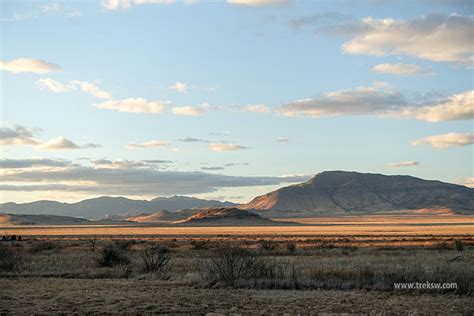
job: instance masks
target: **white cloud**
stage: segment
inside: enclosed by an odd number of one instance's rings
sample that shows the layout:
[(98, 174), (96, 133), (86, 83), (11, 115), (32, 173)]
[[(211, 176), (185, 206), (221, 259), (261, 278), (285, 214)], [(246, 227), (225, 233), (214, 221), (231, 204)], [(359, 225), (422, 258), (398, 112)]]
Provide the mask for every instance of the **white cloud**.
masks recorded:
[[(406, 55), (437, 62), (448, 62), (461, 63), (470, 65), (474, 60), (474, 47), (471, 42), (474, 37), (474, 17), (454, 14), (449, 16), (433, 15), (416, 18), (408, 21), (389, 19), (375, 19), (370, 17), (362, 19), (352, 39), (344, 43), (342, 47), (345, 52), (353, 54), (364, 54), (380, 56), (389, 55)], [(354, 27), (348, 25), (346, 34), (354, 34)]]
[(54, 2), (52, 3), (46, 4), (42, 6), (40, 8), (42, 12), (55, 12), (59, 10), (59, 8), (58, 3)]
[(399, 109), (393, 113), (394, 116), (405, 117), (413, 117), (420, 120), (424, 120), (430, 122), (435, 122), (455, 120), (462, 120), (474, 118), (474, 90), (473, 90), (453, 95), (443, 100), (438, 101), (432, 104), (428, 104), (420, 106), (413, 106)]
[(26, 72), (38, 74), (43, 74), (61, 70), (62, 69), (60, 66), (41, 60), (32, 59), (28, 58), (20, 58), (9, 61), (0, 61), (0, 69), (13, 73), (17, 74), (18, 73), (24, 73)]
[(43, 78), (39, 80), (38, 79), (37, 84), (42, 88), (46, 88), (53, 92), (58, 93), (68, 92), (73, 90), (75, 89), (74, 85), (68, 84), (63, 84), (51, 78)]
[(241, 145), (240, 145), (229, 143), (212, 143), (214, 144), (210, 144), (209, 147), (212, 151), (220, 152), (229, 151), (236, 151), (244, 149), (245, 149), (249, 148)]
[(79, 86), (82, 90), (84, 92), (98, 98), (105, 99), (111, 99), (112, 97), (110, 93), (106, 91), (102, 90), (95, 85), (91, 83), (83, 81), (74, 80), (74, 81), (70, 82), (75, 86)]
[(392, 163), (388, 164), (389, 167), (406, 167), (419, 166), (420, 164), (419, 162), (415, 161), (404, 161), (406, 162)]
[(103, 7), (107, 10), (115, 10), (126, 9), (130, 8), (135, 5), (156, 4), (170, 4), (174, 2), (174, 0), (102, 0), (101, 3), (102, 7)]
[(75, 90), (79, 87), (83, 92), (91, 95), (98, 98), (105, 99), (109, 99), (112, 97), (110, 93), (106, 91), (102, 90), (94, 84), (84, 81), (74, 80), (67, 84), (63, 84), (51, 78), (41, 78), (37, 83), (40, 87), (49, 89), (51, 91), (57, 93), (69, 92)]
[(316, 97), (299, 100), (282, 105), (277, 110), (278, 113), (285, 116), (300, 116), (319, 117), (345, 115), (362, 115), (375, 114), (392, 108), (396, 108), (405, 105), (404, 97), (398, 92), (379, 84), (374, 84), (373, 86), (367, 87), (359, 87), (354, 89), (342, 90), (323, 94)]
[(431, 136), (418, 140), (412, 141), (411, 144), (414, 145), (429, 145), (436, 149), (444, 149), (452, 147), (460, 147), (469, 145), (474, 144), (474, 134), (470, 133), (448, 133), (446, 134)]
[(434, 101), (416, 102), (410, 102), (406, 96), (383, 83), (375, 83), (369, 87), (361, 87), (322, 94), (316, 97), (298, 100), (285, 104), (277, 108), (277, 113), (286, 116), (297, 116), (320, 117), (350, 115), (348, 116), (367, 115), (384, 117), (407, 118), (413, 118), (430, 122), (436, 122), (454, 120), (464, 120), (474, 118), (474, 90), (467, 91)]
[(129, 160), (117, 160), (99, 159), (94, 160), (90, 160), (95, 167), (106, 168), (122, 169), (135, 168), (146, 168), (151, 167), (155, 168), (157, 167), (161, 169), (166, 169), (167, 165), (172, 161), (164, 160), (141, 160), (137, 161)]
[(284, 143), (289, 142), (289, 139), (285, 137), (277, 137), (276, 140), (278, 142)]
[(157, 140), (153, 140), (151, 141), (150, 141), (142, 143), (130, 143), (126, 146), (129, 148), (139, 148), (158, 147), (166, 147), (170, 146), (170, 143), (167, 141)]
[(204, 114), (210, 110), (210, 105), (206, 103), (196, 106), (187, 106), (173, 107), (172, 110), (174, 114), (184, 116), (199, 116)]
[(60, 137), (55, 138), (48, 141), (35, 146), (35, 149), (43, 151), (53, 151), (70, 150), (74, 150), (88, 148), (96, 148), (101, 146), (99, 145), (91, 143), (90, 143), (83, 145), (78, 145), (70, 140), (65, 138), (65, 137), (60, 136)]
[(112, 100), (106, 101), (96, 104), (96, 108), (102, 109), (115, 110), (120, 112), (141, 113), (161, 113), (170, 102), (158, 100), (154, 101), (150, 101), (144, 98), (127, 98), (129, 99), (117, 100)]
[(188, 88), (188, 85), (185, 83), (180, 82), (178, 81), (173, 85), (168, 87), (168, 89), (175, 90), (177, 92), (182, 93), (186, 93)]
[(266, 113), (270, 111), (270, 110), (266, 105), (260, 104), (250, 104), (243, 107), (244, 111), (256, 113)]
[(379, 73), (384, 73), (398, 75), (410, 75), (425, 74), (430, 72), (424, 69), (420, 66), (415, 64), (404, 64), (400, 63), (394, 64), (390, 64), (384, 63), (386, 64), (381, 64), (375, 65), (372, 69), (372, 71)]
[(279, 5), (284, 4), (289, 2), (289, 0), (227, 0), (228, 3), (234, 5), (248, 6), (253, 7), (266, 6)]
[(41, 130), (36, 128), (29, 128), (24, 126), (18, 125), (11, 126), (0, 126), (0, 145), (5, 146), (9, 145), (14, 146), (35, 145), (41, 142), (34, 136)]

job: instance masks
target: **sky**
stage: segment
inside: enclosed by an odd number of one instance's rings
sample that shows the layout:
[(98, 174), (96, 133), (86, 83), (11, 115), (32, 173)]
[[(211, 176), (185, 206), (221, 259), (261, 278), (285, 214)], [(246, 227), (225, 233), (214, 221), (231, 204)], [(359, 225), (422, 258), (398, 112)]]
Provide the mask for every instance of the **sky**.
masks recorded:
[(0, 31), (0, 82), (1, 120), (0, 201), (20, 203), (43, 199), (71, 202), (106, 195), (141, 199), (177, 195), (243, 202), (283, 186), (305, 181), (321, 171), (336, 170), (408, 175), (474, 187), (473, 145), (474, 141), (474, 2), (461, 0), (403, 1), (376, 0), (358, 1), (237, 0), (221, 1), (125, 0), (85, 1), (21, 1), (1, 0)]

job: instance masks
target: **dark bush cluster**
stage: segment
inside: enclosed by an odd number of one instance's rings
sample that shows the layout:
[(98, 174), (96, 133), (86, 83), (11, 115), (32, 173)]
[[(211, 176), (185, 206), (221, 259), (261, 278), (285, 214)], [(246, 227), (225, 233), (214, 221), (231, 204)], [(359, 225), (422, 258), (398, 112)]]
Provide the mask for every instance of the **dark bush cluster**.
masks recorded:
[(21, 261), (21, 257), (18, 251), (11, 246), (2, 244), (0, 244), (0, 272), (8, 272), (13, 271), (17, 269)]
[(111, 267), (119, 265), (130, 265), (130, 259), (126, 251), (120, 244), (115, 242), (105, 246), (100, 253), (100, 257), (98, 261), (99, 266), (106, 267)]

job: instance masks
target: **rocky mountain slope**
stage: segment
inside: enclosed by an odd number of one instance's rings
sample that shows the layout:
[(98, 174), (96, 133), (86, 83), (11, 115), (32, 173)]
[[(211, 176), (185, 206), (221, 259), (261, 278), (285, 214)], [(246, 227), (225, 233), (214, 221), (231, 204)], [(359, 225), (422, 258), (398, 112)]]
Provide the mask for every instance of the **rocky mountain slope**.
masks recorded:
[(250, 202), (238, 207), (242, 209), (254, 210), (267, 216), (304, 216), (322, 214), (364, 214), (390, 212), (394, 211), (436, 208), (450, 209), (457, 213), (474, 214), (474, 189), (459, 185), (421, 179), (409, 176), (388, 176), (380, 174), (374, 174), (340, 171), (328, 171), (317, 174), (314, 178), (307, 182), (282, 188), (264, 195), (257, 197)]

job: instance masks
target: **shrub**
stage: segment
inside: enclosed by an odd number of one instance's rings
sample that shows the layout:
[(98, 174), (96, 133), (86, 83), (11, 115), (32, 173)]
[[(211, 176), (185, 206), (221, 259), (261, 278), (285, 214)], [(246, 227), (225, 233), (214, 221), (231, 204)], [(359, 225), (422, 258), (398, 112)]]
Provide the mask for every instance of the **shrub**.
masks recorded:
[(35, 241), (28, 250), (33, 253), (37, 253), (45, 251), (49, 251), (53, 250), (58, 251), (61, 249), (61, 245), (57, 242), (51, 241)]
[(126, 253), (127, 252), (116, 243), (107, 245), (103, 248), (101, 252), (101, 256), (98, 260), (98, 264), (103, 267), (111, 267), (119, 265), (130, 265), (130, 260)]
[(257, 258), (253, 253), (246, 249), (238, 247), (227, 247), (216, 250), (210, 260), (210, 262), (207, 268), (207, 275), (211, 286), (218, 283), (227, 286), (234, 287), (237, 281), (264, 278), (274, 278), (275, 274), (275, 267), (262, 259)]
[(274, 242), (269, 240), (261, 240), (260, 243), (260, 247), (262, 250), (269, 251), (275, 250), (276, 246)]
[(0, 244), (0, 272), (6, 272), (13, 271), (19, 267), (17, 266), (21, 263), (21, 258), (18, 252), (14, 250), (11, 246)]
[(208, 241), (200, 240), (193, 240), (192, 239), (191, 244), (192, 249), (196, 250), (209, 249), (210, 247), (209, 243)]
[(143, 268), (144, 272), (160, 272), (166, 267), (169, 262), (171, 258), (171, 253), (168, 247), (164, 246), (153, 246), (155, 247), (150, 247), (144, 250), (141, 254), (142, 259), (144, 264)]
[(464, 250), (464, 246), (461, 240), (456, 240), (455, 243), (455, 247), (457, 251), (462, 252)]
[(287, 250), (291, 253), (294, 253), (295, 252), (297, 247), (295, 243), (291, 242), (289, 244), (288, 242), (286, 246)]

